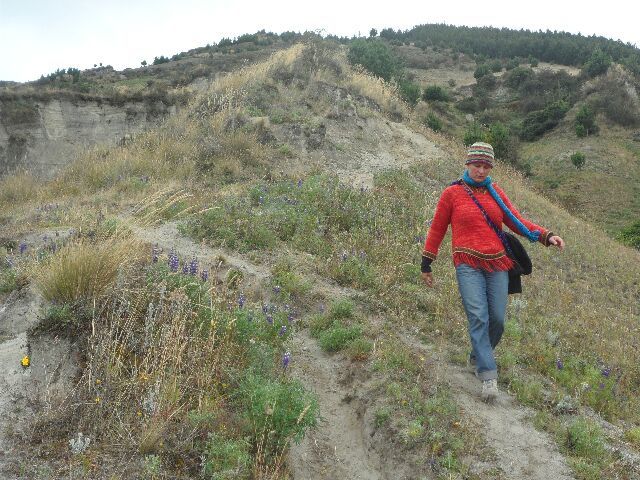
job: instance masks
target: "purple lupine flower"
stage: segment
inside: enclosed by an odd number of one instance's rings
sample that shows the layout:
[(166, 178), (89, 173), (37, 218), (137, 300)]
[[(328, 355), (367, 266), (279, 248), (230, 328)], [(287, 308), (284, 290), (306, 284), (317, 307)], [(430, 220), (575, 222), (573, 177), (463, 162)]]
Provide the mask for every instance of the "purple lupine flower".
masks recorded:
[(279, 294), (281, 290), (281, 287), (278, 285), (277, 285), (273, 287), (273, 291), (275, 294)]
[(564, 368), (564, 364), (563, 364), (562, 360), (558, 359), (556, 361), (556, 366), (558, 370), (562, 370)]
[(152, 263), (157, 263), (159, 259), (160, 249), (158, 245), (159, 244), (155, 244), (152, 249)]
[(196, 275), (198, 273), (199, 267), (197, 258), (194, 256), (191, 261), (189, 265), (189, 274), (194, 275)]
[(611, 372), (611, 368), (609, 367), (604, 367), (601, 371), (601, 373), (603, 376), (608, 378)]
[(187, 275), (189, 272), (189, 265), (185, 262), (182, 267), (182, 274)]
[(271, 306), (270, 304), (269, 311), (272, 313), (274, 313), (278, 311), (278, 309), (277, 305), (273, 304)]
[(605, 384), (601, 382), (599, 385), (599, 389), (602, 390), (605, 388)]
[(289, 351), (288, 351), (283, 355), (282, 360), (282, 364), (284, 369), (286, 370), (289, 364), (291, 359), (291, 355)]
[(264, 198), (263, 196), (259, 196), (258, 203), (261, 205), (265, 204), (264, 203)]
[(366, 258), (366, 253), (363, 249), (362, 252), (361, 250), (359, 256), (361, 260), (365, 260)]
[(302, 187), (303, 183), (303, 180), (301, 179), (299, 179), (297, 183), (298, 188)]
[(346, 261), (348, 257), (348, 253), (347, 251), (343, 251), (341, 257), (342, 261)]
[(204, 269), (203, 269), (200, 274), (201, 279), (203, 282), (207, 282), (209, 277), (209, 273), (208, 270)]
[(269, 307), (268, 304), (263, 304), (262, 306), (262, 310), (265, 314), (269, 311)]
[(271, 326), (273, 323), (273, 318), (272, 314), (267, 314), (266, 316), (266, 320)]
[(178, 271), (179, 265), (179, 259), (176, 253), (174, 248), (172, 248), (169, 255), (168, 259), (168, 263), (170, 270), (174, 273)]
[(294, 318), (294, 316), (293, 312), (290, 312), (288, 315), (287, 319), (289, 323), (293, 322)]
[(287, 331), (287, 327), (284, 325), (282, 325), (278, 333), (279, 336), (283, 336), (286, 332)]
[(241, 294), (238, 299), (238, 306), (241, 310), (242, 309), (246, 301), (246, 298), (244, 294)]
[(19, 250), (20, 254), (24, 254), (27, 249), (27, 245), (23, 240), (19, 245)]

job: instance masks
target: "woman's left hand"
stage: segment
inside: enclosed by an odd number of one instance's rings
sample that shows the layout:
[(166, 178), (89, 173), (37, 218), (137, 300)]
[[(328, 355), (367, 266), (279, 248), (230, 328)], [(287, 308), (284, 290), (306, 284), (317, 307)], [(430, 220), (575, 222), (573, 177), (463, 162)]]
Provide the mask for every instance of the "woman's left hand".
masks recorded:
[(554, 235), (549, 238), (549, 243), (559, 248), (559, 250), (563, 250), (565, 243), (563, 239), (559, 236), (558, 235)]

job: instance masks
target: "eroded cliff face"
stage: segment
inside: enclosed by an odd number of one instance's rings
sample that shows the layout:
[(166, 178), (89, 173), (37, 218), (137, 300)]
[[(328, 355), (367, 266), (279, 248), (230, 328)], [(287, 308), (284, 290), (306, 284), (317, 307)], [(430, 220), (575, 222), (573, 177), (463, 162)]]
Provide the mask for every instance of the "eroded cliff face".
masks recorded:
[(72, 161), (80, 150), (89, 146), (101, 144), (114, 145), (140, 132), (157, 125), (170, 115), (176, 113), (176, 107), (166, 105), (159, 100), (154, 103), (144, 102), (132, 102), (116, 105), (94, 100), (62, 99), (38, 100), (19, 98), (0, 101), (0, 176), (19, 170), (27, 170), (38, 176), (50, 177), (63, 166)]

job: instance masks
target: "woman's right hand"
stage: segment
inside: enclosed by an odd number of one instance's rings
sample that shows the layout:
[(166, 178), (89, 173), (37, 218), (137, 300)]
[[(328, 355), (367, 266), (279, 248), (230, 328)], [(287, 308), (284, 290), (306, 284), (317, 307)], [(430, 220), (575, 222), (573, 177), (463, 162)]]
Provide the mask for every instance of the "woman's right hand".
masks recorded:
[(425, 285), (431, 288), (433, 288), (433, 279), (432, 272), (421, 272), (421, 277)]

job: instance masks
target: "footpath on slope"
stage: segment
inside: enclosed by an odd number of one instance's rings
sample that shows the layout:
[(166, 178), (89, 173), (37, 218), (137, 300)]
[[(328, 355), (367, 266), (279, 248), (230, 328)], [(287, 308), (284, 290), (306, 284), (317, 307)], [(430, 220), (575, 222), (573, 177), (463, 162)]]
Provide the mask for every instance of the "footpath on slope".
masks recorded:
[[(386, 461), (372, 445), (372, 413), (366, 410), (367, 379), (353, 380), (348, 373), (349, 365), (338, 355), (328, 355), (321, 350), (315, 341), (304, 331), (296, 333), (292, 349), (293, 357), (292, 372), (311, 390), (318, 396), (322, 420), (317, 428), (307, 434), (300, 445), (291, 445), (290, 464), (295, 480), (348, 478), (367, 480), (412, 478), (402, 474), (402, 465), (386, 465)], [(487, 443), (496, 453), (496, 465), (509, 479), (520, 480), (572, 479), (572, 475), (557, 447), (547, 434), (536, 430), (530, 422), (531, 410), (516, 405), (508, 394), (501, 392), (496, 405), (487, 405), (479, 399), (477, 381), (474, 376), (458, 366), (436, 359), (434, 363), (440, 371), (439, 375), (449, 383), (456, 401), (462, 409), (483, 432)], [(223, 254), (228, 266), (243, 270), (249, 282), (262, 283), (270, 277), (268, 269), (250, 262), (241, 255), (233, 254), (199, 244), (181, 236), (174, 222), (156, 227), (130, 226), (138, 238), (157, 245), (167, 251), (174, 247), (180, 255), (195, 256), (204, 261), (213, 260)], [(324, 279), (313, 278), (314, 288), (330, 298), (350, 297), (357, 292), (331, 284)], [(434, 351), (409, 334), (399, 332), (400, 339), (410, 348), (432, 359)]]

